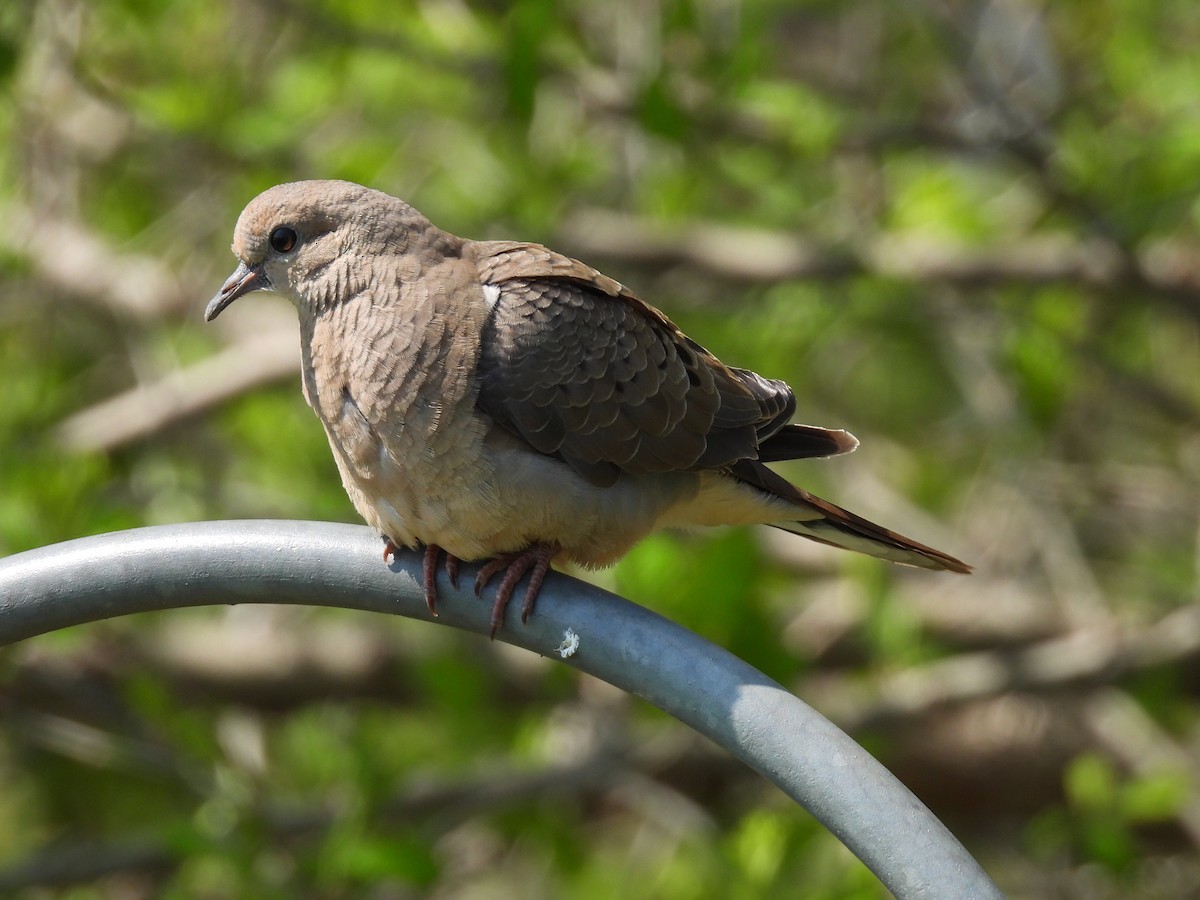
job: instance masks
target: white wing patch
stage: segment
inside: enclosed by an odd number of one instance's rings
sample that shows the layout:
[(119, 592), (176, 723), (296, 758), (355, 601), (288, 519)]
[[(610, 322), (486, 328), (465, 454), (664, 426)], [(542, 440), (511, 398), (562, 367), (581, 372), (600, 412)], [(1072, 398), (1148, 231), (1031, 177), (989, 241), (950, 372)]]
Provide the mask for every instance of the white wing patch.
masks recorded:
[(494, 284), (483, 284), (483, 293), (485, 301), (489, 309), (493, 309), (498, 302), (501, 294), (500, 287)]

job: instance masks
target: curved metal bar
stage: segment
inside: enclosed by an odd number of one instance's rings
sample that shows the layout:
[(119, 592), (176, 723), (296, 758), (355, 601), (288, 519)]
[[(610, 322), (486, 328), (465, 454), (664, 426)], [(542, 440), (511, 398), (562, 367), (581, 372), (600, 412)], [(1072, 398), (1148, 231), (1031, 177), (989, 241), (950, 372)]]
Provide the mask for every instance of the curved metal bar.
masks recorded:
[[(567, 576), (552, 573), (540, 594), (536, 613), (524, 627), (512, 610), (497, 638), (543, 655), (557, 658), (650, 702), (704, 734), (773, 782), (822, 822), (900, 898), (1002, 897), (977, 863), (932, 813), (878, 762), (828, 720), (742, 660), (648, 610)], [(0, 559), (0, 643), (7, 644), (61, 628), (134, 612), (211, 604), (261, 602), (333, 606), (430, 619), (421, 588), (421, 559), (402, 551), (389, 566), (382, 562), (382, 541), (366, 527), (298, 521), (234, 521), (151, 527), (78, 539)], [(452, 588), (439, 572), (439, 623), (483, 634), (489, 632), (490, 598), (477, 599), (472, 590), (474, 567), (464, 565), (461, 589)]]

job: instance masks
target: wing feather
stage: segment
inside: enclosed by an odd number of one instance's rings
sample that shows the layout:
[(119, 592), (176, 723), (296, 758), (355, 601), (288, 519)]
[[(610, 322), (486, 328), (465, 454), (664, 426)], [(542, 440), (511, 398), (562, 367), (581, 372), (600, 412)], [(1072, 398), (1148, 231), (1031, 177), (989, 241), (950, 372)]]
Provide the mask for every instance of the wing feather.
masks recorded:
[[(558, 456), (595, 485), (611, 485), (622, 472), (636, 475), (706, 468), (727, 468), (739, 460), (759, 458), (759, 445), (782, 430), (795, 409), (795, 396), (785, 383), (726, 366), (684, 334), (666, 316), (599, 271), (535, 244), (493, 242), (476, 245), (482, 282), (497, 289), (483, 337), (478, 369), (480, 407), (499, 424), (524, 438), (540, 452)], [(836, 443), (814, 435), (825, 429), (812, 429), (812, 440), (793, 437), (778, 448), (820, 448), (823, 456)]]

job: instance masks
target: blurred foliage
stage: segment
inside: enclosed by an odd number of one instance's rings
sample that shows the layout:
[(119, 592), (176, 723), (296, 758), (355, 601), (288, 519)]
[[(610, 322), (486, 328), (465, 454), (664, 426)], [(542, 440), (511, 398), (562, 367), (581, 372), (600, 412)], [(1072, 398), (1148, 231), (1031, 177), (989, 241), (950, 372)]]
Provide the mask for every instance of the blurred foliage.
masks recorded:
[[(1200, 892), (1200, 681), (1192, 632), (1200, 501), (1200, 17), (1186, 0), (1156, 2), (650, 0), (494, 3), (361, 0), (12, 0), (0, 6), (0, 383), (0, 554), (140, 524), (236, 516), (356, 520), (293, 373), (190, 407), (205, 360), (285, 325), (288, 308), (266, 297), (204, 329), (199, 312), (234, 264), (226, 248), (239, 208), (271, 183), (310, 177), (353, 179), (404, 197), (445, 228), (472, 237), (537, 239), (594, 263), (639, 292), (726, 360), (790, 381), (804, 420), (851, 428), (864, 444), (850, 459), (780, 466), (789, 478), (977, 564), (972, 579), (914, 573), (757, 531), (654, 536), (599, 580), (724, 645), (844, 722), (946, 818), (1012, 896), (1189, 896)], [(542, 660), (415, 623), (314, 611), (234, 608), (111, 621), (9, 648), (1, 661), (0, 885), (29, 897), (880, 897), (883, 888), (838, 842), (752, 775), (699, 745), (661, 714)], [(106, 399), (170, 382), (180, 372), (178, 408), (145, 433), (129, 430), (127, 406), (84, 441), (67, 426)], [(940, 661), (984, 666), (989, 687), (937, 676)], [(561, 784), (494, 793), (526, 775), (575, 765)], [(928, 702), (888, 700), (904, 685), (925, 685)], [(1113, 692), (1127, 700), (1119, 727), (1110, 727)]]

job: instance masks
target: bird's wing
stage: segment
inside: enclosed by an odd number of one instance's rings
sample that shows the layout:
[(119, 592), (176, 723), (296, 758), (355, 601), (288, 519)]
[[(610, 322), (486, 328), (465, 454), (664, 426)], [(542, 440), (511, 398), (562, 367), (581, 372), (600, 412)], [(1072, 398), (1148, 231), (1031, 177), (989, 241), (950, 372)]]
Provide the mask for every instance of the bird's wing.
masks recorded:
[(827, 455), (853, 448), (854, 439), (844, 433), (808, 426), (784, 426), (796, 407), (794, 395), (786, 384), (727, 366), (681, 332), (667, 317), (611, 279), (584, 264), (534, 244), (497, 242), (479, 245), (479, 267), (490, 314), (484, 331), (478, 368), (480, 408), (503, 427), (521, 436), (540, 452), (560, 457), (593, 484), (611, 485), (621, 473), (640, 474), (728, 466), (740, 459), (758, 459), (761, 445), (767, 458)]

